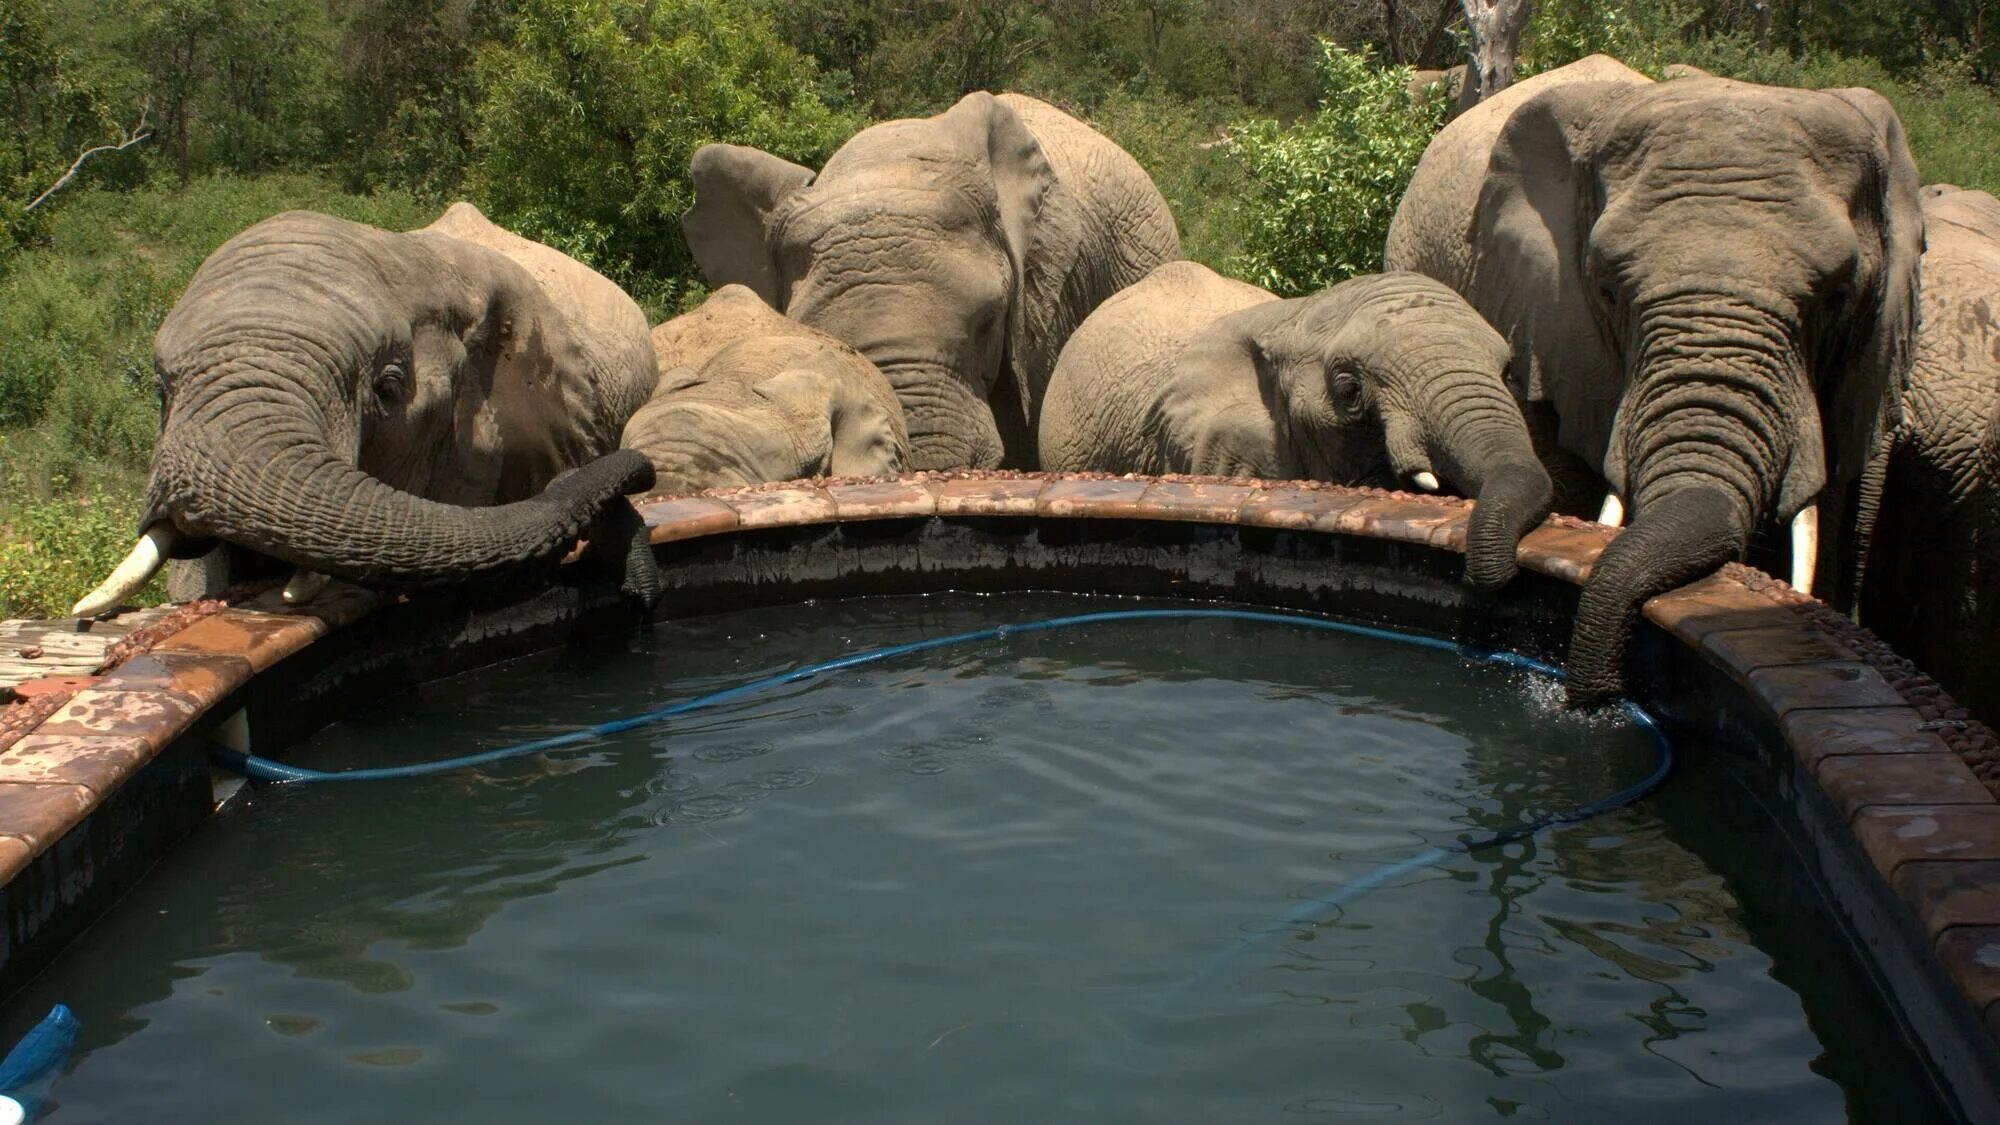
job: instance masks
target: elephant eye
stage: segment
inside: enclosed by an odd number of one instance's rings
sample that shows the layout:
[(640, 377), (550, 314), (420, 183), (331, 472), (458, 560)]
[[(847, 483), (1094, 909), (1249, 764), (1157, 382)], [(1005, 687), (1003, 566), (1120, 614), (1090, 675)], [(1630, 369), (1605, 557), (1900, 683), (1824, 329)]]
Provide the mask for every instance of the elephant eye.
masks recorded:
[(1332, 381), (1329, 388), (1330, 401), (1337, 415), (1344, 421), (1356, 421), (1362, 417), (1367, 407), (1367, 388), (1358, 376), (1350, 372), (1340, 372)]
[(377, 401), (384, 406), (397, 406), (407, 399), (409, 392), (408, 376), (402, 366), (393, 363), (384, 366), (376, 375), (373, 382), (373, 392)]

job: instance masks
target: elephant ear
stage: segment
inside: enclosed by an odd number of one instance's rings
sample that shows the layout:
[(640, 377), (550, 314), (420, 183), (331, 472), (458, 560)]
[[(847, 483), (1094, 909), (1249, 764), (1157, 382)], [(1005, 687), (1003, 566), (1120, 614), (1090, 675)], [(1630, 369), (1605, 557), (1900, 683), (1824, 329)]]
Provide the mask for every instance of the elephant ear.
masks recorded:
[(1601, 205), (1589, 125), (1606, 104), (1636, 88), (1625, 83), (1587, 82), (1554, 87), (1524, 102), (1507, 118), (1492, 151), (1467, 240), (1476, 248), (1467, 296), (1486, 320), (1506, 334), (1513, 355), (1510, 378), (1517, 396), (1530, 403), (1552, 404), (1560, 423), (1558, 441), (1610, 475), (1623, 469), (1612, 436), (1624, 373), (1617, 349), (1598, 304), (1585, 265), (1590, 230)]
[(697, 200), (681, 220), (682, 231), (699, 268), (712, 288), (737, 283), (748, 287), (773, 308), (782, 308), (782, 281), (767, 247), (766, 233), (771, 215), (787, 195), (812, 183), (815, 172), (754, 148), (716, 143), (697, 149), (689, 165)]
[(1033, 447), (1034, 406), (1045, 389), (1061, 342), (1075, 325), (1056, 325), (1071, 261), (1083, 244), (1076, 212), (1041, 145), (1016, 111), (988, 92), (976, 92), (964, 97), (943, 116), (984, 146), (984, 156), (993, 176), (1003, 242), (1014, 276), (1006, 327), (1006, 352), (1002, 367), (1002, 381), (1012, 381), (1012, 392), (994, 387), (994, 398), (1018, 404), (1018, 414), (1002, 423), (1003, 435), (1014, 429)]
[(1880, 242), (1871, 275), (1860, 279), (1861, 300), (1841, 319), (1852, 330), (1832, 343), (1837, 366), (1820, 385), (1821, 398), (1831, 409), (1826, 425), (1831, 478), (1839, 483), (1856, 480), (1885, 434), (1879, 431), (1882, 417), (1895, 418), (1915, 355), (1920, 263), (1924, 249), (1922, 186), (1899, 119), (1887, 100), (1871, 89), (1853, 88), (1828, 91), (1856, 109), (1874, 131), (1872, 182), (1874, 196), (1854, 218), (1860, 236)]

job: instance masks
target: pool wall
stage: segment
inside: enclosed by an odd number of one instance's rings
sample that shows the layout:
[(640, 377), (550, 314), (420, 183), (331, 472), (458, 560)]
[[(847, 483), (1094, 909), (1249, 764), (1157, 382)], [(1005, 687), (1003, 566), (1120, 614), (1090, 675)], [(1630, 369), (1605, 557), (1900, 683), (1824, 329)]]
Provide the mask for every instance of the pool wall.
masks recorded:
[[(641, 503), (669, 584), (657, 621), (809, 598), (945, 590), (1044, 590), (1228, 600), (1305, 610), (1561, 659), (1580, 584), (1615, 530), (1556, 518), (1523, 540), (1520, 578), (1500, 594), (1479, 593), (1460, 579), (1468, 502), (1309, 484), (994, 473), (924, 474), (893, 482), (803, 482)], [(1869, 633), (1760, 572), (1736, 567), (1649, 602), (1633, 648), (1635, 697), (1665, 722), (1686, 757), (1708, 754), (1755, 766), (1761, 798), (1787, 827), (1797, 860), (1969, 1120), (2000, 1120), (2000, 761), (1992, 734)], [(505, 605), (439, 595), (411, 602), (338, 586), (305, 611), (286, 608), (266, 589), (191, 606), (125, 638), (95, 677), (27, 686), (32, 694), (0, 713), (0, 989), (11, 993), (42, 967), (234, 790), (205, 765), (210, 740), (273, 756), (352, 706), (389, 707), (426, 681), (636, 622), (614, 592), (584, 566), (569, 566), (554, 586)]]

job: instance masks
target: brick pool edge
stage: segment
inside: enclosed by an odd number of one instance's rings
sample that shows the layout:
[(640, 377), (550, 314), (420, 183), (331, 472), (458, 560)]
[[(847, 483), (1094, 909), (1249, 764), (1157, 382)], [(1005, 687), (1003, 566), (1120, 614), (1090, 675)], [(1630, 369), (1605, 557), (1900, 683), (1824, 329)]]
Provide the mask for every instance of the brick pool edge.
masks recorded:
[[(2000, 759), (1993, 734), (1866, 631), (1755, 570), (1736, 566), (1646, 603), (1645, 618), (1737, 693), (1742, 722), (1776, 731), (1791, 759), (1780, 786), (1801, 813), (1817, 871), (1918, 1035), (1966, 1105), (2000, 1096), (1992, 1048), (2000, 1036)], [(338, 585), (310, 608), (283, 607), (272, 590), (245, 591), (171, 615), (118, 645), (95, 676), (53, 686), (0, 712), (0, 904), (6, 920), (0, 987), (12, 992), (125, 891), (180, 837), (216, 808), (205, 744), (248, 740), (244, 701), (255, 682), (286, 683), (287, 662), (398, 600)], [(732, 537), (891, 522), (1062, 524), (1122, 521), (1380, 541), (1426, 552), (1463, 552), (1469, 501), (1316, 484), (1001, 472), (917, 474), (897, 480), (798, 482), (637, 502), (657, 550), (668, 556)], [(1615, 530), (1558, 516), (1526, 537), (1518, 556), (1524, 569), (1573, 586), (1582, 583)], [(1955, 1049), (1928, 1020), (1979, 1036), (1979, 1050)], [(585, 611), (566, 603), (524, 611), (567, 621)], [(1898, 941), (1929, 953), (1925, 965), (1895, 956)], [(1928, 991), (1955, 992), (1964, 1005), (1922, 1003)]]

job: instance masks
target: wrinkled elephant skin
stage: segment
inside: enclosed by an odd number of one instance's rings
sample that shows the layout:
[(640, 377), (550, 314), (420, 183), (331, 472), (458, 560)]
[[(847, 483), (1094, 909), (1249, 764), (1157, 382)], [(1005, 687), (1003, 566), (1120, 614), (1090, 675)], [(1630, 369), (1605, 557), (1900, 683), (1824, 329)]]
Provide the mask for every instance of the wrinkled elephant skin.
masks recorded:
[(1843, 608), (1852, 605), (1871, 515), (1862, 502), (1882, 473), (1887, 416), (1915, 349), (1916, 288), (1922, 239), (1916, 172), (1894, 111), (1872, 90), (1785, 90), (1695, 75), (1657, 84), (1600, 55), (1507, 88), (1448, 125), (1429, 146), (1393, 221), (1385, 265), (1425, 273), (1456, 288), (1508, 339), (1515, 358), (1509, 375), (1566, 511), (1629, 513), (1629, 526), (1597, 562), (1580, 604), (1568, 661), (1571, 702), (1597, 703), (1622, 690), (1625, 647), (1645, 599), (1703, 575), (1760, 544), (1787, 541), (1793, 579)]
[(1132, 158), (1086, 125), (1033, 98), (971, 93), (937, 117), (884, 122), (858, 133), (817, 172), (754, 149), (715, 143), (697, 151), (690, 164), (698, 198), (681, 223), (695, 258), (711, 285), (744, 284), (777, 309), (858, 349), (888, 377), (902, 404), (910, 433), (912, 469), (1034, 467), (1034, 429), (1044, 389), (1064, 340), (1101, 301), (1181, 253), (1172, 214), (1148, 176)]
[(744, 285), (719, 288), (700, 308), (656, 327), (651, 334), (661, 378), (651, 400), (627, 423), (621, 443), (646, 455), (657, 471), (656, 489), (670, 493), (824, 476), (882, 476), (900, 473), (909, 456), (909, 442), (900, 405), (887, 379), (859, 353), (833, 338), (779, 315)]

